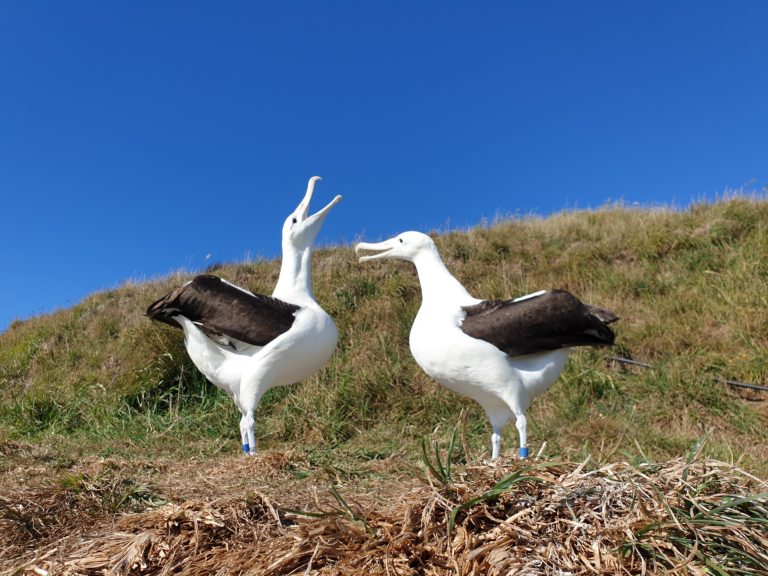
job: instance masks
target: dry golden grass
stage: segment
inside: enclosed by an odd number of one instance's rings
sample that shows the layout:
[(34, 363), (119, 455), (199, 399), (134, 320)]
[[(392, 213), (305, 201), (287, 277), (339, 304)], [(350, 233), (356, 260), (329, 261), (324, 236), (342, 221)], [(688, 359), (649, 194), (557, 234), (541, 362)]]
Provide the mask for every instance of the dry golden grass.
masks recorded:
[[(291, 458), (282, 455), (255, 459), (240, 458), (199, 464), (198, 475), (223, 482), (230, 493), (214, 490), (214, 497), (185, 499), (115, 516), (85, 502), (98, 500), (108, 483), (89, 480), (78, 496), (40, 488), (0, 497), (0, 506), (27, 518), (69, 518), (64, 524), (49, 527), (2, 517), (6, 549), (0, 552), (0, 574), (37, 573), (79, 575), (112, 574), (232, 574), (275, 575), (290, 574), (397, 575), (612, 574), (762, 574), (768, 569), (768, 484), (738, 468), (718, 461), (676, 459), (662, 464), (633, 466), (621, 461), (592, 470), (582, 465), (541, 461), (503, 461), (496, 465), (461, 466), (446, 483), (400, 479), (399, 489), (372, 489), (350, 483), (327, 486), (293, 484), (290, 491), (275, 489), (275, 483), (284, 483)], [(175, 482), (199, 483), (198, 476), (181, 473)], [(267, 487), (261, 486), (263, 477), (272, 480)], [(233, 490), (234, 478), (242, 484)]]

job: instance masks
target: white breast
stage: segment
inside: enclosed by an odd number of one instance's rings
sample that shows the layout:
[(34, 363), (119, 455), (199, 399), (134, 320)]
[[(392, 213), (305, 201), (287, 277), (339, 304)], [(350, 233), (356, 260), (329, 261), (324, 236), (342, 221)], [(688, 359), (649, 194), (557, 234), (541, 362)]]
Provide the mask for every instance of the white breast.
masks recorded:
[(478, 400), (478, 394), (493, 393), (509, 379), (507, 356), (496, 347), (484, 341), (469, 337), (461, 331), (458, 324), (462, 312), (459, 308), (455, 313), (437, 315), (419, 312), (414, 322), (410, 335), (410, 348), (415, 359), (425, 372), (440, 383), (450, 389)]
[(263, 374), (264, 384), (270, 387), (292, 384), (311, 376), (326, 363), (334, 351), (338, 337), (338, 331), (332, 319), (318, 306), (306, 306), (296, 313), (296, 319), (291, 329), (266, 346), (257, 357), (259, 361), (259, 371)]
[(504, 398), (506, 403), (527, 408), (531, 398), (541, 393), (555, 382), (565, 363), (568, 353), (568, 349), (516, 357), (511, 357), (488, 342), (468, 336), (458, 327), (463, 314), (460, 308), (450, 313), (430, 313), (429, 309), (422, 308), (415, 319), (410, 335), (410, 347), (415, 360), (426, 373), (448, 389), (469, 397), (486, 406)]

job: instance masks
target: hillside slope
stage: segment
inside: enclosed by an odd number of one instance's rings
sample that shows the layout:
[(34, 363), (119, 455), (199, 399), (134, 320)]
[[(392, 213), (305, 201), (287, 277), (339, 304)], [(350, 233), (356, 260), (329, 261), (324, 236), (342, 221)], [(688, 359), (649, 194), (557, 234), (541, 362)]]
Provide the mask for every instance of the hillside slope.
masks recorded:
[[(714, 204), (699, 204), (683, 210), (609, 208), (501, 221), (491, 226), (440, 235), (436, 241), (447, 265), (472, 293), (487, 298), (512, 297), (543, 288), (566, 287), (585, 301), (609, 308), (621, 315), (613, 350), (576, 350), (561, 380), (530, 408), (529, 443), (534, 454), (545, 440), (547, 455), (574, 458), (589, 452), (595, 462), (679, 457), (706, 435), (706, 455), (723, 460), (740, 460), (743, 467), (768, 477), (768, 393), (729, 387), (721, 378), (768, 385), (768, 201), (736, 198)], [(172, 451), (180, 456), (201, 456), (238, 450), (238, 419), (231, 401), (204, 380), (187, 359), (179, 331), (150, 322), (142, 315), (148, 303), (191, 276), (182, 273), (153, 281), (126, 284), (118, 289), (94, 294), (72, 308), (14, 324), (0, 336), (0, 442), (31, 442), (49, 447), (58, 454), (133, 455)], [(313, 280), (316, 297), (338, 324), (341, 338), (331, 362), (314, 378), (294, 386), (270, 391), (257, 414), (257, 434), (261, 451), (293, 447), (314, 462), (387, 458), (397, 453), (415, 461), (419, 441), (440, 425), (438, 435), (449, 433), (466, 409), (467, 449), (479, 458), (488, 448), (489, 427), (481, 410), (473, 403), (444, 390), (421, 373), (408, 352), (407, 335), (421, 298), (413, 266), (394, 261), (358, 265), (350, 246), (317, 250), (314, 256)], [(280, 263), (260, 261), (218, 267), (214, 273), (257, 292), (271, 293)], [(649, 370), (617, 364), (612, 356), (622, 356), (653, 365)], [(503, 443), (506, 450), (516, 446), (515, 426), (509, 426)]]

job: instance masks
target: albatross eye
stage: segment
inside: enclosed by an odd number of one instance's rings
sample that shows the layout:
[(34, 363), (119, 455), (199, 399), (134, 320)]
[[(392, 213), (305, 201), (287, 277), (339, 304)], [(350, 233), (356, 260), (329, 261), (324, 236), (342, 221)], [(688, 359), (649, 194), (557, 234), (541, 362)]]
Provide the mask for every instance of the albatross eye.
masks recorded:
[(402, 244), (404, 242), (402, 238), (399, 238), (399, 242)]
[(297, 219), (295, 217), (292, 219), (292, 223), (295, 224), (297, 223)]

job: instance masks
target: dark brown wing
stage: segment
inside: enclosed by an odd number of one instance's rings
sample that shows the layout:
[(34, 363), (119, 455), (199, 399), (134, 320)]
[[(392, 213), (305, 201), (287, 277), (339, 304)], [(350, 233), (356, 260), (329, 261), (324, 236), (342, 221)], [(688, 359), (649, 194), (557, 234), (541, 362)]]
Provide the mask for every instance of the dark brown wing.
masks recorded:
[(607, 310), (587, 305), (565, 290), (551, 290), (525, 299), (504, 301), (496, 300), (484, 301), (476, 305), (464, 307), (466, 316), (461, 326), (462, 331), (470, 336), (487, 341), (511, 356), (517, 356), (568, 347), (590, 345), (608, 345), (614, 342), (614, 332), (606, 325), (619, 317)]
[(294, 314), (300, 307), (269, 296), (251, 294), (230, 284), (215, 276), (209, 275), (199, 275), (191, 281), (150, 305), (146, 313), (150, 318), (179, 328), (178, 323), (174, 320), (174, 316), (181, 315), (196, 323), (208, 334), (212, 336), (225, 335), (250, 344), (263, 346), (291, 328), (295, 318)]

